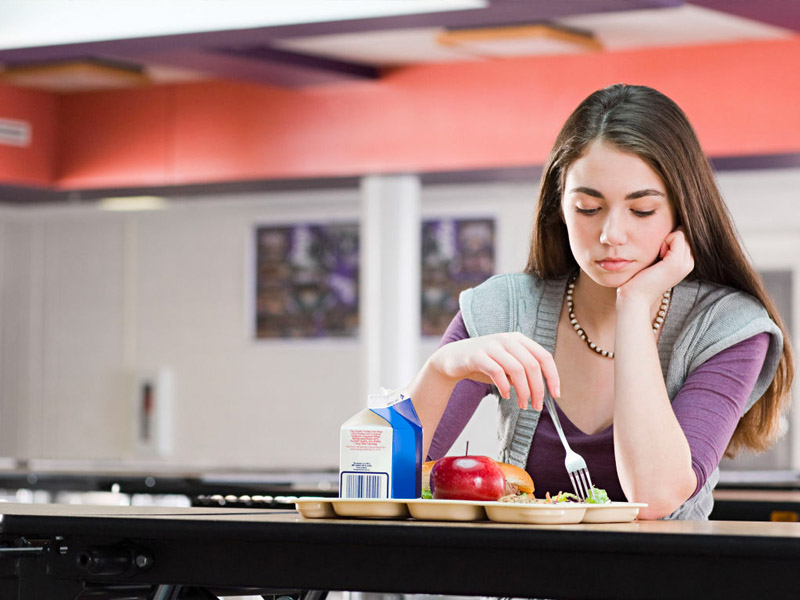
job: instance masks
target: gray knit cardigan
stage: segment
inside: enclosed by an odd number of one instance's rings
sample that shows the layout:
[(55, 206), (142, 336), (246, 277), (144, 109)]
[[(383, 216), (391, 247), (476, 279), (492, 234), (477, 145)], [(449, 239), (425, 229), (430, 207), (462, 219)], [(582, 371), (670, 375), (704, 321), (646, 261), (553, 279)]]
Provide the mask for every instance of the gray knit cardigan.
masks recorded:
[[(746, 293), (716, 284), (696, 280), (680, 282), (673, 290), (669, 310), (658, 341), (658, 351), (663, 375), (670, 400), (674, 399), (689, 374), (708, 359), (723, 350), (759, 333), (768, 332), (771, 337), (767, 355), (753, 391), (746, 404), (745, 413), (762, 396), (772, 379), (780, 359), (783, 341), (781, 332), (760, 302)], [(542, 280), (528, 274), (506, 274), (493, 277), (477, 287), (461, 292), (460, 306), (467, 331), (472, 338), (493, 333), (519, 331), (529, 336), (550, 352), (554, 351), (558, 321), (565, 293), (566, 279)], [(511, 398), (499, 398), (498, 423), (498, 459), (525, 468), (540, 413), (532, 409), (520, 410), (512, 387)], [(676, 519), (707, 519), (713, 506), (712, 491), (719, 478), (718, 467), (708, 478), (701, 490), (667, 518)]]

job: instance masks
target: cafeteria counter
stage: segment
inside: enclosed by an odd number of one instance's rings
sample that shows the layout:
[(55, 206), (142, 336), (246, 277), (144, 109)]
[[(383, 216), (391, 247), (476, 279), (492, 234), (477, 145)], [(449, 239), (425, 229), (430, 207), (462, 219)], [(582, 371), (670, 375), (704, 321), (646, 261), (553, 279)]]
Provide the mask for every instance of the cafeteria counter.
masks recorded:
[(217, 466), (203, 467), (184, 467), (152, 462), (53, 460), (22, 460), (0, 459), (0, 490), (5, 490), (4, 499), (31, 502), (78, 503), (83, 496), (113, 503), (115, 494), (122, 504), (125, 498), (177, 499), (185, 498), (186, 502), (209, 506), (260, 506), (266, 508), (280, 507), (283, 503), (275, 500), (303, 495), (330, 496), (338, 494), (338, 472), (334, 470), (281, 470), (225, 468)]
[(786, 470), (763, 470), (759, 471), (722, 471), (719, 483), (714, 492), (714, 508), (709, 518), (717, 520), (774, 521), (797, 521), (800, 514), (800, 472)]

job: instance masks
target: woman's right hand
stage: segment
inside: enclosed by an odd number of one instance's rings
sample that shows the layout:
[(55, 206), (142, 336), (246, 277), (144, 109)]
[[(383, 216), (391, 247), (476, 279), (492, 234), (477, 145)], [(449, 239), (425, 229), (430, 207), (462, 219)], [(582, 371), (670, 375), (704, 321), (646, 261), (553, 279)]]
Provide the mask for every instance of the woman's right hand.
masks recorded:
[(521, 409), (527, 408), (529, 397), (534, 409), (542, 410), (545, 381), (554, 399), (560, 396), (560, 382), (553, 356), (540, 345), (522, 333), (508, 332), (465, 339), (446, 344), (438, 349), (429, 359), (429, 365), (442, 376), (453, 381), (467, 379), (494, 384), (503, 398), (509, 398), (512, 384), (516, 390), (518, 403)]

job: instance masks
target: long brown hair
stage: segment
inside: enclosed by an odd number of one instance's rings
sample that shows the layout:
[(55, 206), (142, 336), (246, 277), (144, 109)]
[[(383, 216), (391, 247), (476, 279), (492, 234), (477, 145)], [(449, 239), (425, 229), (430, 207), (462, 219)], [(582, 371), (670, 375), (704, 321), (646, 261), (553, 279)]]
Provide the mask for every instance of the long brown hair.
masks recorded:
[(555, 142), (544, 168), (526, 272), (545, 278), (561, 277), (576, 269), (577, 265), (570, 249), (566, 227), (562, 219), (561, 202), (566, 172), (593, 140), (600, 139), (642, 159), (661, 177), (694, 257), (695, 265), (690, 277), (721, 284), (747, 292), (761, 302), (784, 335), (782, 356), (772, 382), (760, 400), (741, 418), (725, 453), (732, 457), (742, 448), (763, 451), (777, 438), (781, 413), (788, 405), (794, 372), (792, 349), (786, 329), (758, 274), (747, 259), (731, 217), (716, 184), (712, 169), (685, 114), (675, 102), (656, 90), (643, 86), (618, 84), (594, 92), (582, 102), (567, 120)]

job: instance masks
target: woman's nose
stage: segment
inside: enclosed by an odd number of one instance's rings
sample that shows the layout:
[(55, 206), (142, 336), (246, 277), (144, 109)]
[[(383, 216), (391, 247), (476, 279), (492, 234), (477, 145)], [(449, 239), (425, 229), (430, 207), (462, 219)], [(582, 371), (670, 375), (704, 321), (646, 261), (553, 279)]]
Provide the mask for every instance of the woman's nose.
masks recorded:
[(601, 231), (600, 240), (601, 244), (609, 245), (613, 246), (625, 243), (626, 239), (626, 235), (623, 224), (618, 216), (609, 214), (605, 220)]

